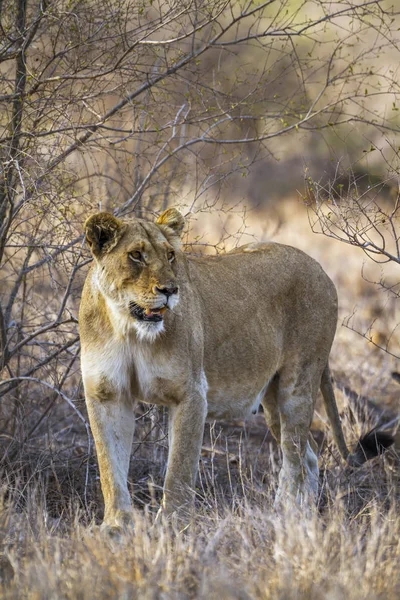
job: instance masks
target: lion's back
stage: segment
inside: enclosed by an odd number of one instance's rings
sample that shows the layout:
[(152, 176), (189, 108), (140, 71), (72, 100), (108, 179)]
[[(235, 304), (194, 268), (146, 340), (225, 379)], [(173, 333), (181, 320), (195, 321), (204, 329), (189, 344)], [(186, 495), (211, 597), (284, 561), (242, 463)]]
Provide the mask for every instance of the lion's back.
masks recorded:
[(260, 242), (243, 245), (226, 253), (211, 257), (191, 258), (190, 261), (194, 267), (191, 273), (192, 280), (203, 289), (209, 289), (212, 293), (221, 288), (235, 289), (243, 295), (250, 294), (271, 298), (280, 298), (285, 304), (289, 301), (296, 302), (309, 297), (316, 299), (323, 297), (328, 304), (337, 305), (337, 295), (335, 286), (320, 264), (313, 258), (298, 248), (272, 242)]
[(266, 335), (274, 340), (275, 345), (310, 347), (320, 339), (326, 340), (326, 345), (330, 347), (337, 326), (337, 295), (335, 286), (318, 262), (302, 251), (294, 247), (273, 243), (246, 244), (230, 252), (216, 257), (191, 259), (191, 281), (202, 300), (202, 319), (211, 339), (217, 341), (232, 337), (232, 331), (239, 331), (249, 347), (254, 343), (263, 344)]

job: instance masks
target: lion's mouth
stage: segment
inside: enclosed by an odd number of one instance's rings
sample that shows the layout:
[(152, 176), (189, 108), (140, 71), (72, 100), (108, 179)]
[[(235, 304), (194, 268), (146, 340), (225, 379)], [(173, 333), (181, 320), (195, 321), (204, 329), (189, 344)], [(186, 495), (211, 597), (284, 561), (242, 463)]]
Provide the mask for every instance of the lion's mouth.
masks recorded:
[(150, 309), (146, 309), (133, 302), (130, 302), (129, 305), (130, 314), (139, 321), (156, 323), (163, 321), (163, 315), (167, 308), (165, 305), (155, 308)]

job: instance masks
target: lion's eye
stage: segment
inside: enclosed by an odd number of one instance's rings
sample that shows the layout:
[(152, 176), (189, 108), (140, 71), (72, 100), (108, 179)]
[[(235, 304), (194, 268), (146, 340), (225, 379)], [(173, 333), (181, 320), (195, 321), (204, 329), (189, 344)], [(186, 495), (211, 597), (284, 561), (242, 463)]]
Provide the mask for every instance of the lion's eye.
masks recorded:
[(169, 251), (167, 255), (168, 259), (169, 262), (173, 262), (175, 258), (175, 253), (173, 251)]
[(139, 251), (134, 251), (129, 253), (129, 257), (132, 261), (141, 263), (142, 261), (143, 263), (143, 258), (141, 252)]

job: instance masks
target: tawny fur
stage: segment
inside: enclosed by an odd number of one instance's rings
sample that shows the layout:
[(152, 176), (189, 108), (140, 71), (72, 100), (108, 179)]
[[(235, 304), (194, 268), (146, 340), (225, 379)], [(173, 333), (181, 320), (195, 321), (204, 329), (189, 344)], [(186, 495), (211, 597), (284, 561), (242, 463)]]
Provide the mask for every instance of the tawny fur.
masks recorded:
[[(104, 523), (108, 527), (123, 527), (131, 520), (131, 499), (126, 486), (134, 425), (134, 405), (139, 401), (169, 406), (169, 457), (162, 504), (166, 515), (176, 511), (184, 518), (191, 506), (206, 418), (246, 417), (261, 401), (270, 430), (282, 447), (283, 461), (277, 496), (278, 504), (290, 497), (299, 502), (315, 500), (318, 492), (318, 463), (313, 442), (309, 434), (316, 396), (321, 386), (339, 450), (348, 461), (349, 453), (344, 440), (329, 374), (328, 359), (337, 324), (337, 295), (334, 285), (318, 263), (298, 249), (274, 243), (249, 244), (221, 256), (197, 258), (184, 254), (180, 249), (180, 235), (185, 221), (176, 209), (168, 209), (154, 224), (138, 219), (121, 221), (106, 213), (95, 215), (86, 222), (86, 236), (95, 259), (84, 286), (79, 319), (82, 348), (82, 368), (88, 412), (97, 450), (105, 505)], [(158, 291), (168, 287), (180, 290), (172, 296), (162, 323), (140, 323), (130, 312), (131, 303), (150, 310), (155, 309), (165, 297)]]

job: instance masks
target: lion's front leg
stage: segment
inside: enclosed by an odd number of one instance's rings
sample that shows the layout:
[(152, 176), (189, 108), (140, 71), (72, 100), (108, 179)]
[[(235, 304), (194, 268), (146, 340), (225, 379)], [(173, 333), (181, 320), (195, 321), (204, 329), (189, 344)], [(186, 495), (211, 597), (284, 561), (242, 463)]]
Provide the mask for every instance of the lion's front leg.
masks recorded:
[(93, 396), (87, 395), (86, 400), (90, 423), (95, 442), (100, 472), (101, 485), (104, 498), (105, 510), (102, 528), (108, 530), (123, 529), (132, 521), (132, 503), (127, 484), (130, 456), (135, 423), (133, 403), (127, 398), (100, 400)]
[(205, 421), (207, 413), (207, 401), (201, 394), (195, 393), (174, 407), (169, 409), (169, 449), (168, 464), (165, 482), (162, 506), (165, 514), (177, 513), (181, 522), (188, 522), (193, 504), (195, 485), (203, 437)]

